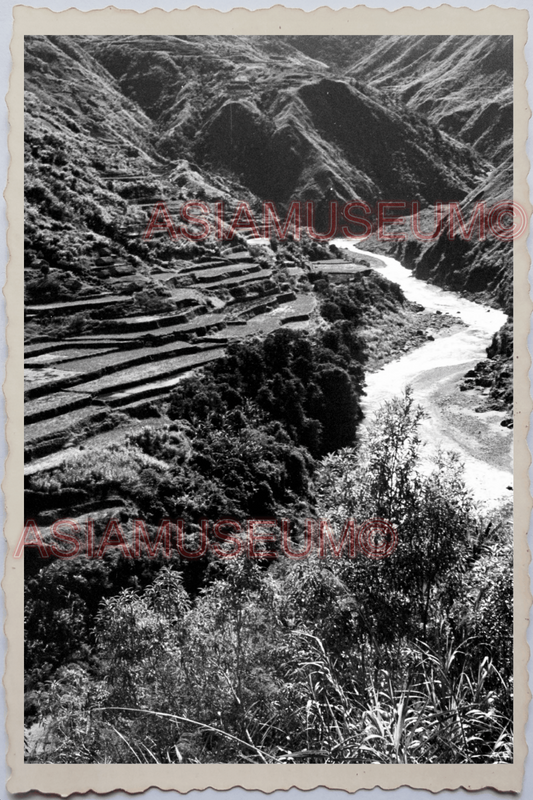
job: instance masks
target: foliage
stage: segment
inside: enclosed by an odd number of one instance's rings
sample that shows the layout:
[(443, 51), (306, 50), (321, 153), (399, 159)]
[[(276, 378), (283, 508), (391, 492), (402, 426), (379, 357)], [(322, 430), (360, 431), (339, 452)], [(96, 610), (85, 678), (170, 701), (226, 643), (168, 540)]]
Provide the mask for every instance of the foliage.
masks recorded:
[[(420, 414), (410, 393), (384, 408), (373, 422), (366, 442), (360, 442), (365, 364), (380, 350), (382, 359), (409, 312), (403, 293), (383, 277), (357, 274), (348, 285), (314, 277), (336, 251), (303, 233), (300, 242), (271, 240), (273, 254), (254, 258), (273, 270), (254, 290), (270, 294), (300, 268), (299, 291), (315, 292), (318, 312), (313, 312), (309, 334), (284, 327), (264, 339), (229, 345), (226, 357), (192, 378), (185, 378), (167, 401), (159, 401), (157, 420), (118, 442), (70, 455), (59, 466), (27, 477), (27, 510), (33, 505), (46, 542), (51, 519), (74, 515), (82, 526), (88, 509), (99, 537), (110, 511), (125, 526), (137, 517), (154, 539), (162, 519), (182, 519), (191, 548), (204, 519), (290, 518), (292, 544), (301, 549), (306, 519), (321, 514), (339, 534), (347, 519), (384, 518), (395, 524), (400, 542), (392, 555), (379, 561), (361, 554), (287, 559), (126, 557), (117, 546), (92, 560), (86, 553), (72, 559), (25, 557), (27, 761), (41, 763), (478, 763), (512, 761), (512, 548), (507, 513), (482, 517), (465, 488), (460, 463), (447, 453), (430, 466), (420, 453)], [(130, 283), (138, 288), (120, 315), (168, 313), (178, 308), (162, 272), (170, 267), (186, 286), (194, 280), (180, 262), (221, 254), (221, 242), (141, 238), (157, 198), (175, 203), (201, 197), (212, 204), (224, 199), (227, 213), (239, 196), (257, 211), (264, 197), (287, 212), (286, 200), (304, 187), (315, 198), (317, 230), (326, 222), (330, 196), (419, 197), (423, 186), (427, 202), (473, 189), (484, 162), (401, 104), (341, 73), (334, 81), (318, 73), (308, 81), (310, 60), (291, 90), (281, 94), (271, 84), (269, 70), (298, 59), (296, 47), (332, 65), (334, 78), (343, 60), (361, 56), (373, 37), (134, 38), (125, 43), (120, 37), (26, 37), (24, 260), (27, 298), (32, 304), (77, 299), (121, 290), (108, 273), (124, 262), (138, 273)], [(405, 257), (438, 283), (484, 292), (508, 307), (509, 243), (453, 243), (442, 237), (419, 254), (406, 242)], [(29, 320), (26, 333), (53, 340), (103, 329), (117, 307), (67, 317), (40, 314)], [(504, 328), (488, 352), (497, 372), (491, 403), (507, 405), (510, 395), (510, 331)], [(263, 87), (252, 77), (243, 98), (220, 103), (239, 73), (265, 69)], [(232, 298), (252, 297), (250, 286), (217, 293), (229, 314), (240, 314)], [(373, 317), (379, 320), (380, 337), (368, 333)], [(384, 136), (403, 151), (382, 149)], [(243, 232), (232, 243), (250, 250)]]
[[(140, 585), (112, 591), (119, 581), (99, 564), (91, 569), (107, 574), (111, 589), (91, 618), (69, 605), (71, 635), (81, 639), (80, 626), (89, 627), (96, 646), (89, 670), (78, 665), (72, 652), (58, 653), (55, 660), (63, 663), (36, 694), (39, 716), (28, 730), (26, 756), (30, 762), (83, 763), (479, 763), (512, 761), (512, 547), (505, 510), (490, 520), (483, 520), (464, 486), (460, 465), (452, 455), (441, 454), (431, 470), (423, 462), (418, 431), (421, 414), (409, 391), (379, 411), (361, 453), (347, 447), (324, 458), (314, 478), (319, 512), (338, 528), (349, 515), (360, 520), (386, 514), (398, 531), (398, 548), (386, 559), (328, 552), (296, 560), (280, 557), (270, 565), (244, 556), (211, 562), (203, 587), (186, 589), (186, 569), (178, 562), (159, 567)], [(214, 474), (222, 454), (228, 455), (228, 471), (241, 469), (236, 479), (241, 484), (254, 464), (260, 464), (270, 446), (289, 447), (275, 439), (266, 447), (265, 431), (231, 418), (236, 410), (221, 412), (221, 423), (210, 430)], [(180, 470), (184, 455), (184, 429), (153, 434), (146, 429), (135, 440), (155, 463), (161, 451)], [(66, 565), (60, 563), (48, 585), (60, 586)], [(271, 479), (272, 467), (264, 464), (257, 469)]]
[(277, 420), (295, 444), (304, 446), (315, 456), (354, 442), (357, 423), (362, 417), (359, 403), (363, 382), (361, 342), (350, 325), (342, 323), (313, 338), (296, 331), (281, 328), (264, 339), (229, 346), (226, 357), (205, 370), (204, 375), (182, 384), (174, 393), (169, 412), (171, 418), (184, 419), (195, 424), (219, 423), (224, 414), (246, 405), (249, 400), (261, 411), (266, 420)]

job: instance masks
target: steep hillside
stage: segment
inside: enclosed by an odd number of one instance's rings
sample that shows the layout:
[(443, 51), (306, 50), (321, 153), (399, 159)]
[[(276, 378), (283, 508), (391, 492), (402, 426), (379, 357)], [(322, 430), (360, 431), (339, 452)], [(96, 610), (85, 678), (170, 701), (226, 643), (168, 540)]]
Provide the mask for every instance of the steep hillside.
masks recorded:
[(512, 85), (513, 53), (512, 36), (392, 36), (348, 36), (331, 38), (326, 36), (289, 37), (293, 45), (312, 57), (325, 60), (335, 73), (342, 71), (344, 77), (354, 77), (377, 89), (395, 105), (399, 100), (402, 106), (423, 115), (443, 131), (470, 144), (483, 156), (499, 164), (512, 154)]
[[(468, 373), (462, 385), (464, 390), (479, 387), (490, 387), (489, 398), (483, 401), (481, 406), (499, 410), (512, 411), (513, 337), (512, 333), (513, 297), (513, 242), (500, 240), (487, 231), (485, 238), (481, 239), (474, 233), (470, 242), (457, 235), (451, 239), (449, 219), (445, 219), (442, 232), (437, 238), (429, 242), (422, 242), (411, 236), (405, 241), (394, 244), (390, 249), (404, 264), (412, 269), (417, 277), (458, 292), (475, 300), (480, 300), (501, 308), (508, 314), (509, 320), (494, 337), (491, 347), (487, 351), (488, 358)], [(470, 193), (460, 207), (464, 221), (468, 226), (477, 203), (484, 202), (489, 209), (497, 203), (509, 200), (512, 184), (512, 162), (509, 158), (500, 168), (494, 169), (477, 189)], [(431, 228), (432, 222), (425, 218)]]
[[(512, 315), (512, 264), (513, 242), (498, 239), (487, 230), (483, 239), (479, 237), (479, 229), (475, 227), (470, 241), (457, 234), (458, 226), (455, 221), (455, 237), (451, 237), (449, 220), (445, 219), (441, 235), (428, 242), (422, 242), (411, 235), (406, 242), (400, 242), (392, 248), (405, 265), (413, 269), (417, 277), (464, 294), (472, 298), (495, 304)], [(494, 169), (478, 187), (467, 196), (460, 206), (461, 213), (466, 226), (470, 223), (476, 204), (483, 202), (488, 210), (497, 203), (509, 200), (512, 189), (512, 162), (509, 158), (501, 167)]]
[(326, 36), (320, 35), (292, 35), (285, 38), (292, 46), (309, 56), (328, 65), (329, 69), (336, 74), (344, 73), (367, 53), (375, 47), (376, 41), (384, 37), (379, 36), (353, 35)]
[[(183, 159), (171, 161), (159, 153), (159, 128), (138, 104), (126, 97), (115, 80), (83, 47), (83, 37), (29, 37), (26, 44), (25, 141), (25, 250), (26, 292), (28, 301), (38, 303), (77, 299), (127, 284), (134, 290), (147, 289), (168, 300), (168, 287), (159, 272), (173, 254), (191, 258), (203, 248), (183, 240), (174, 244), (168, 236), (146, 245), (142, 238), (155, 203), (164, 199), (172, 210), (172, 201), (182, 197), (188, 200), (201, 196), (236, 202), (253, 199), (235, 180), (208, 175), (197, 165)], [(217, 247), (212, 241), (208, 250)]]
[(512, 154), (512, 100), (513, 45), (511, 36), (447, 36), (399, 37), (389, 36), (377, 41), (375, 47), (364, 53), (348, 74), (370, 81), (373, 85), (399, 98), (406, 106), (424, 114), (442, 130), (472, 145), (479, 152), (499, 163)]
[(254, 194), (282, 205), (294, 200), (316, 202), (318, 224), (326, 226), (330, 200), (346, 201), (360, 199), (372, 204), (383, 198), (412, 200), (420, 198), (424, 202), (463, 197), (485, 165), (471, 150), (446, 136), (425, 120), (399, 106), (394, 107), (377, 92), (368, 92), (361, 83), (332, 78), (325, 63), (309, 57), (288, 43), (265, 37), (168, 37), (150, 38), (90, 37), (81, 43), (113, 76), (125, 95), (140, 105), (158, 127), (158, 152), (171, 159), (188, 156), (210, 171), (234, 175)]

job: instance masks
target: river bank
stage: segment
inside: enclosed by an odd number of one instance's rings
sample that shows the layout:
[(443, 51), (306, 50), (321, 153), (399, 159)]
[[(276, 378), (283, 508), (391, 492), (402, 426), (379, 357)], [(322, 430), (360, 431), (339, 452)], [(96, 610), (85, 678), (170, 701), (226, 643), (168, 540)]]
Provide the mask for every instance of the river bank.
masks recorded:
[[(429, 313), (454, 316), (461, 324), (461, 329), (452, 330), (449, 336), (436, 338), (387, 363), (381, 368), (367, 373), (367, 383), (364, 409), (367, 425), (381, 404), (411, 386), (417, 399), (427, 414), (421, 429), (428, 468), (440, 447), (458, 452), (465, 465), (465, 481), (478, 500), (493, 505), (511, 499), (512, 477), (512, 435), (504, 423), (509, 418), (504, 411), (480, 410), (479, 394), (461, 389), (461, 382), (465, 375), (486, 357), (486, 350), (506, 320), (504, 312), (478, 304), (418, 279), (394, 258), (382, 255), (382, 266), (373, 268), (401, 287), (408, 300), (421, 305)], [(345, 248), (366, 257), (366, 252), (346, 243)], [(489, 388), (480, 389), (488, 393)]]
[[(486, 411), (495, 410), (507, 412), (507, 426), (513, 427), (513, 352), (512, 281), (508, 273), (512, 273), (512, 249), (509, 253), (509, 242), (495, 241), (485, 241), (474, 244), (459, 238), (449, 241), (422, 242), (410, 234), (405, 241), (382, 241), (374, 234), (364, 240), (363, 248), (371, 248), (363, 258), (374, 268), (378, 259), (391, 257), (405, 266), (414, 277), (479, 304), (505, 312), (507, 318), (503, 326), (495, 332), (483, 358), (466, 376), (462, 383), (464, 391), (475, 390), (479, 408)], [(422, 227), (425, 233), (431, 232), (432, 221), (423, 211), (420, 218), (426, 220)], [(498, 281), (493, 275), (496, 268), (500, 269)], [(443, 252), (444, 243), (452, 249)], [(435, 256), (434, 260), (429, 259), (431, 252)]]
[(404, 308), (387, 316), (376, 317), (368, 320), (362, 328), (362, 335), (365, 341), (368, 359), (365, 370), (371, 373), (380, 369), (389, 363), (420, 347), (427, 342), (431, 342), (438, 338), (451, 336), (466, 326), (461, 319), (446, 313), (427, 311), (422, 305), (407, 301)]

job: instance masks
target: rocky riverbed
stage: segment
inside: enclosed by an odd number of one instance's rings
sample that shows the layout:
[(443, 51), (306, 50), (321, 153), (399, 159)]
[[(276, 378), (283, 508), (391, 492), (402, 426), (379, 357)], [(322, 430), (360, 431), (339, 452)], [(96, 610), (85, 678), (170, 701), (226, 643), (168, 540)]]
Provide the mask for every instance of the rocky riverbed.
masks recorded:
[[(428, 463), (440, 448), (457, 451), (465, 465), (465, 475), (469, 486), (479, 500), (493, 505), (511, 497), (512, 481), (512, 441), (508, 415), (504, 410), (490, 409), (480, 405), (478, 375), (484, 374), (479, 364), (505, 320), (504, 312), (470, 301), (418, 279), (395, 259), (382, 255), (382, 266), (377, 270), (399, 284), (411, 303), (423, 303), (427, 313), (443, 318), (443, 324), (432, 339), (420, 337), (420, 345), (414, 348), (408, 345), (406, 352), (367, 376), (367, 393), (364, 408), (368, 421), (383, 402), (398, 394), (410, 384), (417, 399), (427, 414), (422, 427)], [(472, 373), (470, 387), (475, 391), (465, 391), (463, 376)], [(363, 255), (359, 250), (348, 244), (349, 249)], [(492, 379), (487, 372), (487, 383)], [(449, 323), (450, 317), (458, 322)], [(488, 384), (483, 390), (489, 393)]]

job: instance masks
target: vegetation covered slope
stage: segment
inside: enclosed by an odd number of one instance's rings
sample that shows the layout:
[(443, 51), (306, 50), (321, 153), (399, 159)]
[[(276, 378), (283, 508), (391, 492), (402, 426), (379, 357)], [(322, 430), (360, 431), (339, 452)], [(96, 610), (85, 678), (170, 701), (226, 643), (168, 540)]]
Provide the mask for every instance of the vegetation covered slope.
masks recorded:
[(442, 130), (470, 144), (482, 155), (498, 164), (512, 154), (512, 89), (513, 53), (512, 36), (395, 36), (372, 36), (336, 37), (334, 42), (328, 36), (306, 37), (290, 37), (292, 43), (307, 54), (322, 59), (339, 70), (348, 68), (348, 74), (378, 89), (393, 102), (399, 100), (409, 109), (425, 116)]
[[(30, 571), (27, 581), (28, 673), (26, 759), (32, 763), (500, 763), (512, 760), (512, 533), (502, 519), (483, 520), (465, 488), (457, 459), (441, 457), (430, 474), (420, 469), (419, 410), (409, 394), (384, 407), (375, 420), (366, 449), (342, 449), (328, 456), (314, 478), (316, 511), (335, 531), (324, 539), (323, 528), (291, 524), (286, 545), (304, 558), (284, 557), (276, 531), (264, 519), (255, 530), (267, 539), (257, 545), (259, 558), (248, 557), (247, 531), (237, 523), (217, 539), (220, 554), (184, 559), (174, 549), (170, 557), (127, 559), (118, 547), (109, 547), (101, 559), (84, 554)], [(239, 483), (245, 466), (259, 468), (257, 457), (269, 458), (270, 450), (232, 411), (232, 438), (226, 424), (217, 423), (213, 470), (223, 468), (229, 481), (238, 446)], [(373, 559), (347, 545), (339, 556), (340, 532), (350, 517), (359, 520), (387, 517), (398, 529), (398, 546), (387, 558)], [(181, 441), (167, 437), (138, 438), (153, 488), (162, 478), (167, 484), (186, 455)], [(199, 526), (187, 526), (184, 543), (189, 553), (199, 548)], [(305, 462), (293, 451), (293, 476), (307, 479)], [(122, 466), (123, 483), (142, 459), (132, 454)], [(70, 472), (80, 481), (91, 476), (88, 460)], [(264, 462), (263, 470), (270, 483), (276, 479), (272, 463)], [(118, 452), (105, 454), (114, 470), (119, 466)], [(198, 565), (203, 566), (204, 580), (198, 585)]]
[[(26, 548), (26, 759), (45, 763), (385, 763), (498, 762), (512, 760), (512, 548), (504, 514), (484, 519), (465, 489), (459, 464), (440, 459), (429, 477), (419, 466), (419, 411), (408, 394), (380, 412), (367, 448), (358, 439), (365, 368), (420, 342), (420, 314), (393, 284), (372, 272), (369, 262), (348, 264), (336, 250), (305, 237), (255, 246), (242, 232), (232, 240), (174, 241), (166, 233), (141, 241), (155, 201), (164, 200), (175, 217), (187, 199), (259, 208), (262, 201), (316, 200), (316, 225), (325, 225), (329, 200), (455, 200), (474, 195), (491, 163), (480, 153), (398, 99), (336, 70), (353, 43), (343, 40), (333, 70), (327, 53), (307, 54), (285, 37), (34, 37), (27, 37), (25, 256), (28, 342), (26, 515), (34, 520), (44, 545)], [(307, 519), (322, 516), (342, 527), (345, 518), (387, 517), (397, 529), (400, 543), (390, 560), (368, 559), (363, 553), (289, 559), (278, 540), (251, 557), (246, 536), (246, 519), (259, 518), (267, 536), (271, 519), (287, 519), (289, 548), (306, 550)], [(417, 252), (433, 281), (448, 280), (450, 254)], [(497, 269), (468, 290), (500, 299), (500, 274)], [(219, 519), (237, 522), (239, 558), (231, 558), (231, 539), (214, 534)], [(153, 552), (167, 521), (173, 521), (172, 553)], [(336, 285), (326, 268), (334, 263), (352, 272), (349, 283)], [(52, 523), (67, 517), (73, 539), (58, 539)], [(375, 319), (371, 349), (364, 340), (370, 317)], [(92, 523), (93, 552), (84, 536)], [(206, 527), (206, 548), (195, 553)], [(320, 525), (310, 537), (320, 547)], [(177, 520), (184, 524), (180, 553)]]
[(202, 165), (238, 175), (246, 187), (260, 197), (284, 204), (290, 200), (347, 201), (363, 197), (370, 204), (384, 197), (422, 198), (427, 202), (463, 195), (483, 161), (474, 152), (443, 135), (423, 118), (399, 106), (393, 108), (379, 96), (348, 80), (332, 79), (326, 68), (284, 41), (274, 44), (266, 37), (247, 37), (244, 43), (234, 37), (148, 38), (129, 39), (127, 43), (116, 37), (86, 39), (82, 45), (111, 72), (125, 94), (136, 100), (159, 126), (161, 152), (172, 158), (190, 152)]

